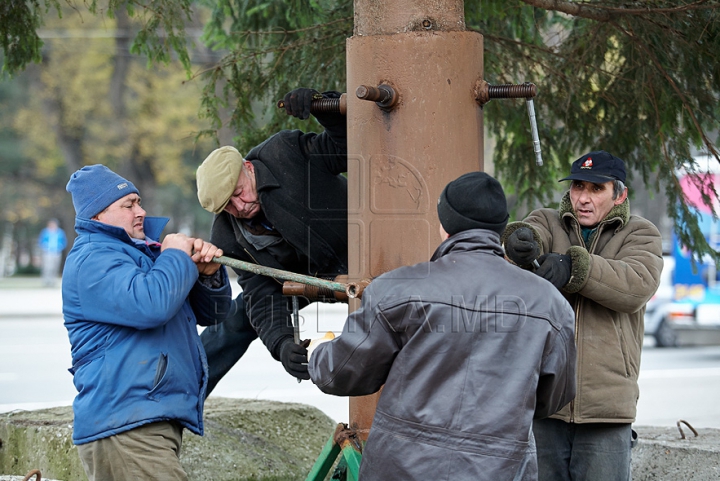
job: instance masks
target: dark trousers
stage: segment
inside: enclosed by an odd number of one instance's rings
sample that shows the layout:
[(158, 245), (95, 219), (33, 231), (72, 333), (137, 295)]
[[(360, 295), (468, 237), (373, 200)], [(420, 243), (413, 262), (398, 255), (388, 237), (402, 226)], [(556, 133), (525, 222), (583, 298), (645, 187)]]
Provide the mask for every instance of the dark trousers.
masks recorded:
[(549, 418), (534, 421), (533, 430), (537, 446), (539, 481), (631, 481), (631, 450), (633, 439), (631, 424), (619, 423), (599, 423), (577, 424)]
[(250, 323), (246, 313), (244, 301), (241, 292), (232, 303), (231, 311), (223, 321), (213, 326), (206, 327), (200, 335), (207, 357), (209, 369), (209, 376), (207, 392), (207, 397), (218, 383), (246, 352), (250, 344), (258, 337), (256, 332)]

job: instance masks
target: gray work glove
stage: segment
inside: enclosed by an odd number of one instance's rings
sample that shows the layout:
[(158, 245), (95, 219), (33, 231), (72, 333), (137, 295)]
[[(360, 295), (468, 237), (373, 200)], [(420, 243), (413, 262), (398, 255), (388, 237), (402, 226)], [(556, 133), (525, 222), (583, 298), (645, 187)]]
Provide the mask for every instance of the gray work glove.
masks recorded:
[(302, 344), (295, 344), (292, 338), (286, 338), (280, 348), (280, 359), (286, 371), (295, 378), (307, 380), (310, 378), (307, 365), (308, 361), (307, 350), (306, 346)]
[(538, 260), (540, 267), (535, 270), (535, 274), (551, 282), (556, 288), (560, 289), (568, 283), (571, 277), (572, 269), (572, 258), (568, 255), (554, 253), (550, 253), (539, 256)]
[(507, 257), (517, 265), (523, 267), (529, 266), (540, 254), (540, 246), (535, 240), (532, 231), (527, 227), (520, 227), (511, 233), (504, 245)]
[(323, 96), (317, 90), (305, 88), (297, 88), (286, 94), (283, 100), (286, 113), (302, 120), (309, 118), (310, 114), (310, 108), (312, 100)]

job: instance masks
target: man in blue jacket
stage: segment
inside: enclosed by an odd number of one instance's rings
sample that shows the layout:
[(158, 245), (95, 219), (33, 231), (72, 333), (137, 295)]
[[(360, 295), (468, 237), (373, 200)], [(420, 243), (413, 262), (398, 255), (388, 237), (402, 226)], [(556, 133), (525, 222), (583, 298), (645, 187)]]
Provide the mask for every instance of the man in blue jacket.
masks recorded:
[(188, 479), (179, 461), (183, 427), (198, 435), (203, 435), (203, 404), (207, 387), (207, 360), (195, 324), (208, 325), (214, 323), (218, 312), (228, 312), (231, 300), (231, 291), (226, 272), (211, 260), (223, 252), (210, 243), (180, 234), (169, 234), (159, 243), (160, 234), (169, 219), (146, 217), (136, 186), (100, 164), (84, 167), (73, 174), (67, 184), (76, 212), (75, 228), (78, 235), (66, 261), (62, 283), (63, 313), (72, 351), (72, 373), (78, 394), (73, 403), (74, 418), (73, 439), (89, 480), (169, 479), (182, 480)]
[(38, 238), (38, 242), (42, 255), (41, 261), (43, 285), (47, 287), (53, 287), (56, 282), (62, 258), (62, 254), (67, 244), (67, 240), (64, 230), (60, 228), (58, 220), (53, 218), (48, 221), (47, 227), (42, 230)]

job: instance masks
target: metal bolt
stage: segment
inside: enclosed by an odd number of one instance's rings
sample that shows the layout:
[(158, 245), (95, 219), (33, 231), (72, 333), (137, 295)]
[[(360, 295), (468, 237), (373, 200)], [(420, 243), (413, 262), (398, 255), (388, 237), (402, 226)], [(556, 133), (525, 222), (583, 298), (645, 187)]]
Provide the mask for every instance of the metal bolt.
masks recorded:
[(514, 84), (492, 85), (488, 85), (488, 95), (489, 99), (498, 98), (530, 98), (535, 96), (537, 92), (537, 89), (535, 85), (531, 83), (525, 83), (523, 84)]
[(381, 108), (385, 110), (390, 110), (396, 103), (398, 97), (394, 89), (390, 86), (385, 84), (382, 84), (376, 87), (361, 85), (356, 89), (356, 95), (359, 99), (373, 101)]
[[(323, 113), (339, 113), (342, 115), (346, 115), (346, 94), (342, 93), (340, 98), (323, 98), (322, 95), (313, 98), (311, 102), (310, 111), (312, 114)], [(278, 108), (285, 108), (284, 100), (279, 100), (276, 104)]]

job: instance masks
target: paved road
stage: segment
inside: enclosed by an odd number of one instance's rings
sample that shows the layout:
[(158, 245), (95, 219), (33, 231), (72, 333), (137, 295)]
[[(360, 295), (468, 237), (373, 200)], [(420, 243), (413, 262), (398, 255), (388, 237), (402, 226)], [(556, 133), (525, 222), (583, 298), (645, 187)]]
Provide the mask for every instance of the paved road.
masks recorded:
[[(39, 280), (15, 281), (0, 278), (0, 413), (18, 409), (33, 409), (70, 404), (75, 394), (71, 376), (67, 370), (71, 363), (66, 332), (62, 323), (60, 289), (41, 288)], [(720, 409), (716, 406), (720, 395), (720, 346), (672, 349), (655, 348), (649, 341), (644, 349), (640, 378), (641, 396), (638, 406), (637, 425), (674, 426), (679, 419), (684, 419), (697, 428), (706, 427), (720, 428)], [(273, 360), (260, 341), (255, 341), (243, 358), (218, 385), (213, 395), (240, 398), (254, 398), (303, 403), (316, 406), (338, 422), (348, 422), (348, 399), (324, 395), (307, 380), (299, 384), (284, 371), (280, 363)], [(303, 310), (303, 338), (312, 338), (321, 332), (341, 330), (346, 309), (343, 305), (316, 305)]]
[[(71, 365), (70, 347), (61, 314), (62, 302), (60, 288), (42, 288), (39, 279), (0, 279), (0, 413), (18, 409), (36, 409), (71, 404), (76, 392), (68, 369)], [(316, 406), (338, 422), (348, 422), (348, 399), (323, 394), (309, 380), (299, 383), (285, 372), (280, 363), (274, 360), (261, 342), (256, 339), (240, 361), (215, 388), (211, 395), (238, 398), (265, 399), (287, 402), (297, 402)], [(303, 323), (302, 338), (319, 337), (317, 332), (341, 331), (348, 306), (323, 304), (311, 306), (300, 312)]]

